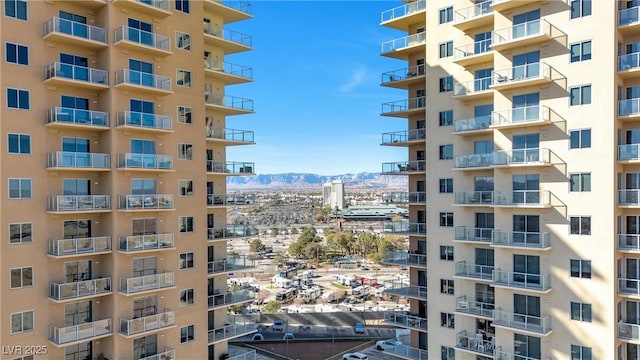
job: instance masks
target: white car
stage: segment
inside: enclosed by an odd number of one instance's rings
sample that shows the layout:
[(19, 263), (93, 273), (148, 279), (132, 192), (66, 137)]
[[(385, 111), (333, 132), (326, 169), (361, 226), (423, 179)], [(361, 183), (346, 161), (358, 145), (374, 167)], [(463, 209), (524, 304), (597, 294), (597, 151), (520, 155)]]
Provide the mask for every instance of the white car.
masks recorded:
[(401, 342), (394, 339), (387, 339), (385, 340), (380, 340), (376, 342), (376, 349), (379, 350), (387, 350), (394, 349), (398, 346), (403, 344)]
[(348, 353), (344, 355), (343, 355), (342, 359), (345, 360), (368, 360), (368, 356), (367, 355), (360, 352), (355, 352), (357, 353)]

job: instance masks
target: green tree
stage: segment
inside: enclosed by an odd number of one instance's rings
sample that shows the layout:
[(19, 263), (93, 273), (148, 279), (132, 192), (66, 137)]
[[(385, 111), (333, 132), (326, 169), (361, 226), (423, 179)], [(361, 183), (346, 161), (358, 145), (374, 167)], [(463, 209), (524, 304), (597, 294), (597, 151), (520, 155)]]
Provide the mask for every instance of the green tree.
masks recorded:
[(276, 237), (279, 233), (279, 229), (276, 227), (272, 227), (271, 230), (271, 236)]
[(276, 252), (274, 257), (273, 260), (273, 264), (279, 267), (283, 267), (286, 263), (287, 258), (286, 257), (284, 253), (285, 252), (279, 251), (277, 252)]
[(262, 242), (262, 241), (258, 239), (253, 239), (255, 240), (252, 240), (249, 246), (249, 251), (252, 252), (259, 252), (265, 250), (265, 246)]
[(297, 227), (296, 229), (295, 227), (291, 229), (291, 234), (294, 235), (292, 234), (297, 234), (299, 233)]
[(312, 243), (316, 243), (320, 242), (320, 238), (316, 236), (316, 229), (310, 226), (303, 230), (303, 233), (299, 237), (297, 241), (293, 243), (289, 246), (289, 253), (294, 256), (298, 257), (305, 256), (305, 251), (308, 245)]
[(262, 312), (270, 314), (275, 313), (279, 311), (281, 307), (281, 303), (279, 301), (275, 300), (271, 300), (263, 307)]

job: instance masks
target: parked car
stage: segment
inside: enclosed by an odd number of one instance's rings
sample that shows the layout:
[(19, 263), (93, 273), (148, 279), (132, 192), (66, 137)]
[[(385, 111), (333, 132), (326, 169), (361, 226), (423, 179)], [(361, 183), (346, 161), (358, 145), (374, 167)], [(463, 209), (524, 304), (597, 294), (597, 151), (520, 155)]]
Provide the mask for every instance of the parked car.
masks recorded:
[(356, 333), (363, 334), (365, 332), (364, 327), (365, 326), (361, 323), (356, 323), (354, 327), (354, 332)]
[(380, 340), (376, 342), (376, 349), (381, 351), (384, 350), (389, 350), (394, 349), (398, 346), (402, 344), (401, 342), (394, 339), (388, 339), (384, 340)]
[(368, 356), (366, 354), (359, 352), (355, 352), (357, 353), (348, 353), (343, 355), (342, 359), (345, 360), (368, 360)]
[(284, 322), (281, 320), (275, 320), (272, 326), (272, 330), (277, 331), (283, 331), (284, 329)]
[(288, 332), (284, 334), (283, 339), (284, 340), (295, 340), (295, 337), (293, 333)]
[(260, 333), (255, 333), (252, 338), (252, 341), (262, 341), (264, 340), (264, 336)]

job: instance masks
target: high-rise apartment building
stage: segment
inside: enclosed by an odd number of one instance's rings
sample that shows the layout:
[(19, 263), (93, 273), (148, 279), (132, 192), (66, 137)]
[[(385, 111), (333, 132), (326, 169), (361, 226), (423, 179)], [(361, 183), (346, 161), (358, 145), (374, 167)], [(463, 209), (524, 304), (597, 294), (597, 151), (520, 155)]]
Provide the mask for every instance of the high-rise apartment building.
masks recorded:
[(382, 73), (382, 85), (407, 91), (402, 100), (382, 104), (382, 115), (407, 119), (407, 129), (382, 135), (383, 145), (407, 147), (409, 160), (383, 164), (382, 173), (409, 176), (408, 194), (396, 198), (410, 206), (410, 222), (386, 225), (388, 230), (409, 235), (409, 252), (387, 256), (387, 262), (409, 266), (410, 286), (399, 284), (386, 291), (410, 297), (411, 315), (387, 320), (411, 329), (411, 348), (403, 349), (408, 358), (432, 359), (640, 359), (640, 167), (640, 1), (547, 0), (431, 1), (419, 0), (382, 12), (381, 25), (406, 32), (406, 36), (382, 43), (382, 55), (403, 61), (396, 70)]
[(1, 30), (0, 123), (0, 192), (2, 241), (0, 245), (0, 340), (3, 359), (27, 359), (36, 350), (35, 358), (68, 359), (170, 359), (220, 359), (229, 353), (226, 340), (255, 331), (255, 326), (236, 323), (226, 315), (228, 306), (253, 300), (253, 293), (227, 289), (227, 272), (250, 268), (251, 261), (227, 254), (227, 238), (251, 235), (252, 228), (226, 225), (226, 206), (253, 203), (252, 197), (226, 195), (226, 177), (254, 174), (254, 163), (226, 161), (226, 146), (254, 144), (253, 131), (228, 129), (227, 116), (253, 113), (253, 100), (227, 95), (226, 86), (253, 81), (252, 68), (227, 61), (231, 54), (252, 50), (252, 37), (233, 30), (234, 22), (251, 18), (250, 3), (213, 0), (128, 0), (44, 1), (2, 0)]
[(334, 180), (323, 184), (323, 205), (330, 206), (331, 210), (340, 210), (344, 209), (345, 205), (344, 184), (342, 180)]

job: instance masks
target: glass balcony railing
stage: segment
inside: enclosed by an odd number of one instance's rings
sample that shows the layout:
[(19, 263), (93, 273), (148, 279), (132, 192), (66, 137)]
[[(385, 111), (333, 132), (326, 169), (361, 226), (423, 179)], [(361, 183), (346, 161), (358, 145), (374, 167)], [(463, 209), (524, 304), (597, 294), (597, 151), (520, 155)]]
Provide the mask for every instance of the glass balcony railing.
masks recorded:
[(138, 360), (176, 360), (175, 349), (165, 346), (163, 351), (153, 355), (149, 355), (141, 358)]
[(460, 261), (455, 263), (455, 276), (477, 279), (490, 280), (492, 279), (492, 273), (494, 269), (494, 266), (471, 264), (464, 261)]
[(640, 234), (618, 234), (618, 250), (635, 251), (640, 251)]
[(402, 81), (419, 76), (424, 76), (426, 73), (424, 64), (416, 65), (388, 72), (382, 73), (382, 78), (381, 83), (386, 84), (398, 81)]
[(124, 318), (120, 318), (120, 332), (126, 336), (134, 335), (152, 331), (176, 325), (176, 321), (175, 312), (171, 310), (165, 309), (163, 312), (138, 318), (134, 318), (128, 319)]
[(123, 69), (116, 72), (116, 85), (121, 84), (135, 85), (166, 92), (172, 91), (172, 85), (171, 78), (164, 76), (156, 75), (149, 73), (145, 73), (135, 70), (127, 69)]
[(241, 349), (238, 351), (232, 351), (228, 360), (257, 360), (257, 354), (256, 350), (251, 350)]
[[(160, 10), (167, 12), (171, 11), (170, 10), (169, 0), (131, 0)], [(132, 1), (130, 0), (124, 0), (127, 1)]]
[(207, 160), (206, 163), (206, 171), (209, 173), (240, 174), (246, 175), (250, 175), (254, 173), (254, 163), (250, 162), (219, 161)]
[(491, 241), (491, 237), (493, 230), (492, 228), (478, 228), (463, 226), (456, 226), (455, 229), (454, 239), (460, 241), (465, 241), (482, 242), (487, 243)]
[(405, 203), (403, 204), (412, 203), (426, 203), (426, 192), (390, 192), (388, 193), (382, 193), (382, 202), (387, 203)]
[(493, 12), (491, 5), (493, 1), (491, 0), (480, 2), (475, 4), (475, 5), (456, 10), (454, 17), (454, 23), (456, 24), (465, 22), (470, 21), (474, 19)]
[(253, 100), (237, 97), (218, 94), (205, 93), (205, 103), (208, 105), (219, 106), (238, 110), (243, 111), (250, 112), (254, 111), (254, 104)]
[(417, 0), (401, 6), (396, 7), (392, 9), (386, 10), (381, 13), (381, 21), (382, 23), (394, 20), (420, 11), (424, 11), (426, 8), (426, 0)]
[(384, 292), (389, 294), (414, 298), (427, 299), (427, 290), (426, 286), (410, 285), (401, 282), (395, 281), (384, 281)]
[(105, 112), (93, 111), (69, 108), (61, 107), (55, 107), (46, 111), (46, 124), (66, 124), (73, 125), (92, 126), (102, 128), (109, 128), (109, 113)]
[(520, 354), (510, 353), (502, 351), (500, 347), (497, 348), (494, 354), (494, 359), (497, 360), (538, 360), (541, 358), (539, 357), (533, 357), (525, 356)]
[(541, 148), (534, 148), (530, 149), (503, 150), (490, 153), (481, 154), (459, 155), (454, 158), (454, 168), (478, 168), (496, 166), (513, 166), (524, 165), (529, 166), (542, 165), (546, 165), (550, 164), (550, 159), (551, 153), (549, 149)]
[(629, 206), (640, 206), (640, 189), (622, 189), (618, 191), (618, 205)]
[(391, 354), (405, 359), (416, 360), (427, 360), (429, 359), (427, 350), (409, 346), (402, 344), (394, 347), (385, 348), (384, 352), (387, 354)]
[(390, 145), (398, 143), (407, 143), (413, 141), (420, 141), (426, 139), (426, 129), (422, 128), (423, 129), (415, 129), (400, 131), (390, 132), (382, 134), (382, 145)]
[(631, 98), (633, 99), (618, 100), (618, 116), (635, 116), (640, 115), (640, 98)]
[(487, 340), (483, 339), (483, 335), (479, 333), (472, 333), (465, 330), (457, 333), (456, 336), (456, 348), (462, 349), (476, 353), (486, 356), (493, 356), (494, 351), (495, 347), (495, 337), (492, 338), (492, 340)]
[(57, 17), (53, 17), (44, 23), (44, 31), (45, 37), (51, 33), (60, 33), (83, 39), (89, 40), (105, 44), (107, 44), (107, 34), (106, 29), (89, 25), (82, 23), (66, 19), (62, 19)]
[(215, 294), (208, 297), (208, 308), (211, 309), (224, 307), (233, 305), (249, 301), (253, 301), (255, 298), (255, 292), (247, 290), (240, 290), (236, 291), (229, 291), (222, 293)]
[(173, 194), (155, 194), (137, 195), (131, 194), (129, 195), (120, 195), (118, 200), (118, 209), (123, 210), (168, 210), (174, 208), (174, 199)]
[(548, 316), (541, 317), (515, 313), (505, 312), (499, 308), (494, 311), (494, 324), (497, 325), (520, 330), (524, 330), (538, 333), (545, 334), (551, 331), (551, 318)]
[(525, 207), (529, 206), (536, 207), (543, 207), (551, 205), (551, 193), (546, 190), (517, 190), (512, 192), (495, 191), (493, 194), (493, 205), (500, 206), (521, 206)]
[(618, 161), (640, 160), (640, 144), (626, 144), (622, 145), (618, 145)]
[(217, 342), (228, 339), (237, 337), (257, 331), (257, 327), (256, 323), (248, 323), (236, 323), (213, 329), (208, 331), (208, 342), (211, 343)]
[(424, 109), (426, 106), (426, 97), (422, 96), (423, 97), (416, 97), (407, 99), (384, 103), (382, 105), (382, 114), (388, 114), (402, 112), (419, 109)]
[(476, 154), (462, 155), (458, 155), (454, 157), (454, 168), (458, 169), (473, 168), (480, 168), (491, 167), (493, 164), (493, 153), (487, 153), (483, 154)]
[(493, 31), (494, 45), (500, 45), (505, 43), (518, 41), (524, 39), (544, 35), (550, 36), (551, 32), (551, 24), (543, 19), (536, 19), (523, 23), (514, 25), (514, 26)]
[(534, 106), (519, 107), (506, 110), (494, 111), (492, 114), (491, 126), (505, 126), (547, 121), (550, 119), (550, 110), (547, 106), (537, 105), (532, 105)]
[(493, 273), (493, 284), (508, 287), (519, 289), (524, 289), (540, 291), (545, 291), (551, 289), (550, 278), (550, 274), (539, 274), (504, 271), (496, 268)]
[(214, 71), (223, 72), (227, 74), (248, 79), (253, 79), (253, 71), (251, 67), (244, 66), (231, 63), (209, 57), (204, 58), (204, 64), (205, 69)]
[(115, 29), (115, 34), (114, 43), (118, 43), (120, 41), (126, 41), (134, 43), (166, 52), (171, 52), (171, 40), (169, 37), (142, 30), (127, 26), (122, 26)]
[(103, 70), (91, 68), (75, 65), (58, 62), (51, 63), (45, 67), (45, 80), (55, 78), (62, 78), (77, 81), (100, 85), (108, 86), (108, 72)]
[(222, 5), (247, 14), (251, 14), (252, 9), (251, 2), (245, 0), (241, 1), (215, 0), (207, 0), (213, 3), (221, 4)]
[(94, 253), (107, 252), (111, 251), (111, 236), (103, 236), (101, 237), (78, 238), (72, 239), (50, 239), (48, 245), (48, 254), (54, 256), (65, 256)]
[(383, 231), (388, 233), (407, 234), (412, 234), (425, 235), (427, 232), (426, 227), (426, 223), (411, 223), (405, 219), (400, 221), (385, 221), (383, 224)]
[(119, 280), (119, 291), (125, 294), (130, 294), (144, 291), (157, 290), (175, 286), (175, 276), (174, 272), (165, 272), (157, 274), (126, 277), (121, 277)]
[(171, 116), (137, 112), (131, 111), (124, 111), (116, 114), (116, 126), (123, 126), (168, 131), (172, 130), (172, 118)]
[(257, 236), (259, 233), (257, 229), (253, 226), (241, 225), (228, 225), (224, 228), (208, 228), (208, 240), (215, 240), (219, 239), (222, 240), (230, 238), (246, 237)]
[(111, 210), (110, 195), (62, 195), (58, 196), (52, 196), (48, 198), (48, 211), (59, 212), (63, 212), (70, 211), (68, 212), (81, 211), (106, 211)]
[(421, 32), (419, 33), (413, 34), (403, 37), (383, 42), (381, 46), (381, 50), (382, 54), (391, 52), (418, 45), (425, 44), (426, 42), (426, 32)]
[(92, 322), (83, 323), (83, 324), (64, 327), (58, 327), (54, 325), (50, 325), (49, 330), (49, 340), (55, 344), (60, 345), (73, 342), (82, 341), (88, 341), (94, 338), (101, 337), (112, 333), (112, 319), (109, 318)]
[(246, 256), (240, 255), (232, 255), (228, 259), (209, 261), (208, 264), (208, 274), (213, 274), (250, 269), (255, 267), (255, 260), (250, 259)]
[(618, 71), (625, 71), (634, 70), (640, 68), (640, 52), (635, 52), (627, 54), (618, 56)]
[(136, 153), (125, 153), (123, 154), (118, 154), (117, 161), (117, 168), (136, 169), (161, 170), (173, 170), (173, 160), (171, 155), (146, 154)]
[(207, 206), (222, 206), (245, 205), (251, 205), (255, 204), (255, 194), (207, 194)]
[(456, 298), (455, 309), (456, 312), (464, 313), (470, 315), (482, 317), (487, 318), (493, 318), (494, 314), (495, 304), (476, 301), (468, 299), (465, 295), (460, 297)]
[(50, 282), (49, 297), (57, 301), (104, 294), (111, 292), (111, 277), (106, 277), (104, 278), (100, 278), (75, 282), (65, 283)]
[(209, 139), (220, 140), (238, 143), (245, 143), (250, 144), (254, 143), (254, 131), (232, 129), (228, 128), (223, 128), (205, 127), (206, 134), (206, 138)]
[(638, 6), (625, 9), (620, 9), (618, 12), (618, 25), (623, 26), (635, 24), (640, 21), (640, 7)]
[(478, 116), (470, 118), (462, 119), (455, 120), (453, 123), (454, 133), (459, 133), (471, 131), (476, 131), (488, 129), (490, 128), (492, 121), (492, 115), (487, 115), (485, 116)]
[(59, 151), (47, 154), (47, 168), (67, 168), (90, 169), (110, 169), (110, 155), (108, 154), (74, 152)]
[(390, 174), (395, 173), (423, 172), (425, 171), (426, 167), (426, 162), (423, 160), (419, 160), (415, 161), (406, 161), (398, 162), (382, 163), (382, 173)]
[(490, 91), (492, 90), (491, 87), (493, 79), (492, 77), (485, 77), (462, 83), (458, 82), (454, 82), (454, 87), (453, 91), (455, 96), (471, 96), (480, 93)]
[(427, 266), (427, 261), (426, 254), (421, 254), (414, 252), (410, 252), (406, 250), (398, 250), (394, 251), (385, 252), (383, 256), (382, 262), (392, 264), (404, 265), (419, 266)]
[(491, 48), (492, 41), (489, 37), (489, 39), (478, 41), (468, 44), (454, 48), (454, 60), (461, 60), (473, 57), (479, 55), (488, 53), (493, 50)]
[(148, 250), (157, 250), (174, 248), (175, 246), (173, 233), (163, 233), (161, 234), (135, 235), (129, 236), (121, 236), (119, 240), (119, 251), (130, 252)]
[(427, 320), (426, 318), (413, 315), (406, 311), (384, 311), (384, 322), (391, 324), (408, 328), (416, 329), (424, 331), (427, 331)]
[(533, 232), (511, 231), (501, 231), (497, 230), (492, 233), (491, 242), (493, 246), (503, 246), (524, 248), (533, 249), (544, 249), (550, 247), (550, 232)]
[(210, 23), (204, 23), (203, 30), (205, 34), (213, 36), (231, 42), (247, 47), (252, 47), (252, 36), (236, 31), (225, 28), (219, 25), (214, 25)]
[(499, 70), (494, 70), (493, 77), (492, 86), (496, 87), (506, 85), (515, 84), (520, 82), (524, 82), (532, 80), (551, 79), (551, 67), (547, 64), (543, 62), (539, 62), (535, 63), (532, 63)]
[(640, 296), (640, 279), (618, 278), (618, 294), (625, 295)]

